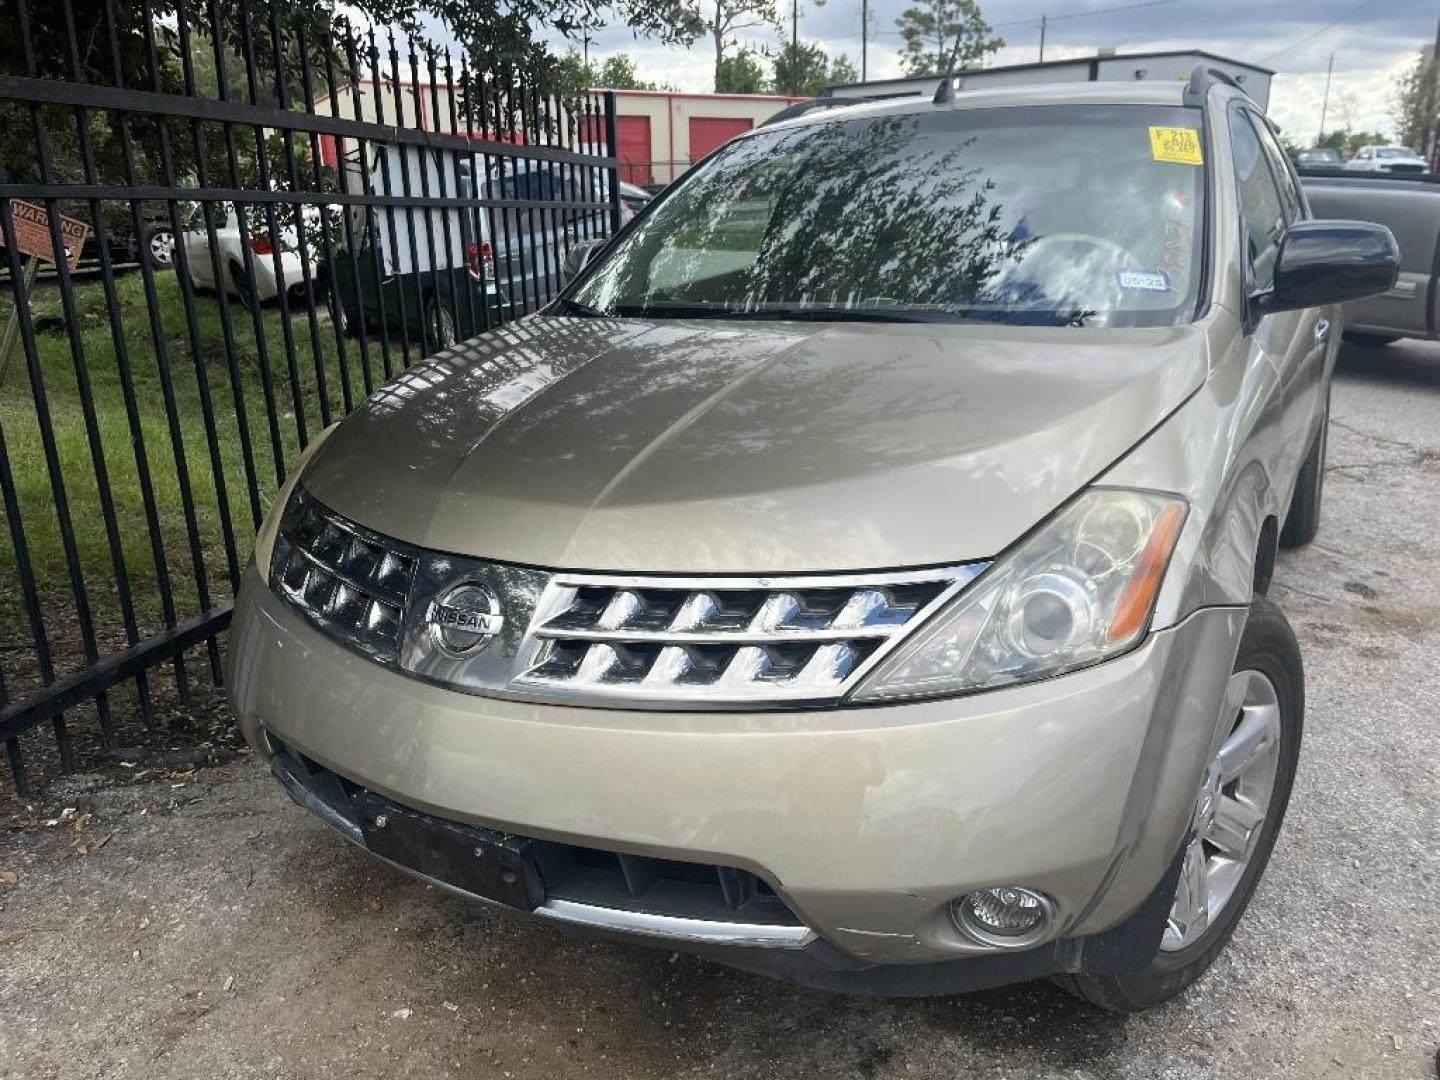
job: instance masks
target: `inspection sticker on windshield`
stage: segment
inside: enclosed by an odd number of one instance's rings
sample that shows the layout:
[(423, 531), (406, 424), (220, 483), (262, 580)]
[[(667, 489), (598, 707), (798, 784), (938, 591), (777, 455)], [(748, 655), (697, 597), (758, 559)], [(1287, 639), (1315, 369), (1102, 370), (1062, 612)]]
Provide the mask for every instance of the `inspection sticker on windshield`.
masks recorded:
[(1116, 273), (1117, 286), (1123, 290), (1136, 290), (1162, 292), (1170, 292), (1170, 282), (1167, 274), (1162, 271), (1122, 270)]
[(1198, 129), (1184, 127), (1162, 127), (1150, 126), (1149, 131), (1152, 154), (1154, 161), (1196, 165), (1203, 165), (1203, 159)]

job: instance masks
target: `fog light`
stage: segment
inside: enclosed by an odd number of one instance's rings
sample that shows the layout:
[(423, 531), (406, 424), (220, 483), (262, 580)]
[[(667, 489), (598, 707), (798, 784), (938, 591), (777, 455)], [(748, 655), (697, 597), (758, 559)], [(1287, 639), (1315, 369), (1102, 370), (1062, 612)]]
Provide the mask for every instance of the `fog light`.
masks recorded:
[(1053, 904), (1044, 894), (1021, 887), (1003, 886), (972, 892), (952, 902), (952, 915), (960, 929), (973, 938), (983, 943), (1004, 947), (1015, 947), (1027, 945), (1039, 939), (1046, 931), (1053, 916)]

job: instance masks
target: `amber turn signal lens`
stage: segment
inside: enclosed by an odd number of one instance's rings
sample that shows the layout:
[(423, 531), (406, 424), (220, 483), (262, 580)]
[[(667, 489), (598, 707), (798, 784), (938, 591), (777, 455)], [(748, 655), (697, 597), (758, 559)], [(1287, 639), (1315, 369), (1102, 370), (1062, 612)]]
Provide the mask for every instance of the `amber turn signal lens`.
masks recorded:
[(1148, 619), (1185, 520), (1187, 507), (1180, 503), (1172, 503), (1162, 510), (1138, 561), (1136, 568), (1117, 603), (1107, 635), (1110, 643), (1131, 640), (1142, 630)]

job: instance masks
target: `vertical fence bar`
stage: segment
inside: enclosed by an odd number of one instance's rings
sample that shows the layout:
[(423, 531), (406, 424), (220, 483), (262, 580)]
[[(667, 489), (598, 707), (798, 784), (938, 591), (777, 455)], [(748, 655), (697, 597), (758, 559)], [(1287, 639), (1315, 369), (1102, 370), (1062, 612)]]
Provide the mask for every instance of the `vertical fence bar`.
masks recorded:
[[(348, 204), (340, 207), (346, 251), (357, 313), (354, 327), (345, 324), (344, 303), (333, 265), (330, 274), (329, 289), (332, 318), (336, 323), (337, 335), (353, 332), (359, 346), (362, 385), (366, 396), (373, 392), (374, 385), (360, 269), (360, 254), (354, 229), (354, 208)], [(337, 82), (334, 60), (335, 42), (334, 36), (326, 36), (323, 47), (324, 69), (332, 118), (340, 119), (341, 88)], [(339, 190), (344, 195), (350, 195), (349, 168), (343, 137), (332, 137)], [(364, 142), (357, 139), (362, 191), (368, 181), (368, 171), (365, 166)], [(349, 22), (343, 22), (342, 26), (348, 43)], [(354, 119), (363, 121), (363, 115), (357, 106)], [(359, 90), (353, 79), (351, 85), (352, 94)], [(382, 350), (385, 338), (382, 330)]]
[(615, 160), (617, 164), (605, 166), (609, 176), (610, 227), (612, 235), (621, 227), (621, 207), (619, 187), (617, 114), (616, 109), (617, 100), (614, 90), (607, 90), (604, 94), (605, 125), (607, 156)]
[[(284, 283), (283, 246), (273, 203), (266, 201), (264, 205), (264, 214), (271, 252), (271, 263), (278, 287), (276, 300), (279, 311), (289, 387), (298, 445), (303, 450), (308, 442), (308, 425), (304, 392), (301, 381), (287, 290)], [(247, 94), (251, 105), (261, 105), (259, 69), (256, 59), (253, 23), (248, 5), (240, 5), (240, 40), (246, 67)], [(256, 154), (257, 184), (267, 193), (273, 189), (273, 178), (264, 128), (258, 124), (253, 126)], [(242, 225), (241, 234), (247, 281), (254, 281), (249, 243)], [(249, 298), (256, 311), (257, 326), (261, 325), (258, 311), (259, 299), (252, 287)]]
[[(76, 336), (77, 326), (72, 333), (72, 356), (96, 486), (113, 570), (118, 605), (127, 642), (133, 646), (140, 638), (108, 467), (85, 354)], [(117, 356), (125, 350), (123, 326), (119, 321), (119, 305), (111, 262), (107, 231), (100, 199), (90, 199), (89, 204), (96, 240), (103, 292)], [(78, 106), (74, 112), (83, 174), (88, 183), (99, 184), (90, 132), (90, 110)], [(73, 13), (66, 2), (67, 51), (72, 76), (76, 82), (86, 82), (77, 46)], [(136, 689), (143, 717), (148, 727), (154, 724), (147, 676), (143, 672), (136, 677)], [(115, 733), (107, 707), (100, 712), (101, 730), (107, 745), (115, 745)], [(63, 296), (68, 296), (69, 267), (58, 268)], [(59, 220), (51, 217), (52, 242), (59, 242)], [(67, 300), (66, 306), (73, 310), (73, 302)]]
[[(117, 362), (128, 425), (131, 432), (144, 514), (150, 537), (156, 584), (166, 629), (174, 629), (177, 620), (173, 589), (151, 466), (143, 432), (143, 427), (128, 348), (117, 344)], [(160, 312), (152, 267), (148, 259), (142, 258), (139, 267), (156, 365), (168, 369)], [(123, 182), (134, 185), (137, 176), (131, 142), (130, 119), (124, 112), (116, 116), (119, 129)], [(184, 653), (176, 653), (172, 660), (177, 694), (182, 701), (188, 698), (188, 677)], [(126, 88), (118, 39), (112, 35), (112, 62), (116, 88)], [(139, 201), (129, 200), (132, 232), (138, 237), (144, 233), (144, 215)], [(106, 0), (106, 20), (118, 35), (114, 0)], [(177, 247), (183, 237), (173, 233)]]
[[(237, 419), (237, 436), (241, 450), (242, 464), (253, 525), (258, 528), (261, 512), (258, 481), (245, 398), (230, 313), (228, 289), (223, 286), (222, 257), (213, 214), (203, 214), (222, 333), (222, 346), (232, 389), (232, 400)], [(233, 526), (230, 522), (228, 489), (218, 435), (211, 435), (214, 422), (208, 371), (204, 362), (197, 365), (197, 382), (207, 423), (206, 428), (223, 528), (231, 529), (232, 536), (227, 553), (232, 592), (239, 588), (238, 563), (233, 553)], [(176, 19), (183, 79), (187, 96), (198, 97), (191, 53), (189, 25), (183, 7), (177, 8)], [(190, 124), (197, 183), (202, 189), (210, 186), (206, 145), (200, 120), (192, 120)], [(219, 24), (211, 24), (210, 35), (218, 40), (222, 36)], [(243, 203), (235, 206), (237, 223), (246, 211)], [(217, 61), (217, 75), (222, 72), (223, 51)]]
[[(476, 234), (475, 241), (479, 246), (478, 259), (480, 278), (478, 286), (481, 319), (480, 330), (487, 331), (495, 324), (489, 301), (489, 268), (484, 257), (485, 245), (489, 244), (493, 259), (493, 228), (486, 229), (490, 219), (488, 210), (479, 206), (478, 201), (481, 195), (480, 170), (484, 170), (488, 187), (488, 155), (477, 155), (475, 149), (474, 104), (476, 84), (465, 57), (462, 54), (461, 79), (464, 96), (465, 129), (471, 148), (468, 152), (471, 183), (470, 197), (476, 201), (476, 206), (467, 214)], [(499, 289), (497, 280), (496, 287), (498, 301)]]
[[(398, 278), (401, 264), (396, 209), (388, 204), (383, 210), (389, 242), (392, 275), (387, 279), (396, 281), (395, 291), (398, 308), (402, 350), (399, 368), (402, 370), (410, 365), (410, 321), (407, 315), (404, 282)], [(385, 125), (385, 98), (379, 52), (372, 29), (368, 36), (368, 55), (374, 78), (374, 95), (378, 124)], [(384, 160), (378, 164), (384, 194), (387, 199), (394, 196), (394, 182), (391, 176), (392, 168), (399, 155), (399, 147), (394, 143), (384, 146)], [(396, 127), (401, 126), (403, 112), (396, 116)], [(421, 311), (417, 309), (416, 316), (417, 321), (422, 319)], [(377, 282), (377, 287), (383, 296), (383, 285)], [(392, 57), (394, 53), (392, 37), (391, 46)], [(404, 162), (401, 158), (402, 173)]]
[[(158, 370), (190, 550), (198, 604), (202, 611), (210, 609), (209, 578), (200, 531), (178, 402), (157, 306), (152, 315), (152, 333), (156, 342)], [(194, 298), (184, 243), (177, 242), (175, 249), (176, 274), (189, 329), (193, 360), (199, 364), (198, 329), (194, 328)], [(154, 33), (154, 23), (148, 0), (142, 0), (142, 19), (152, 90), (160, 92), (159, 62)], [(160, 179), (167, 187), (174, 182), (168, 124), (162, 119), (158, 126), (161, 157)], [(220, 670), (218, 641), (212, 637), (206, 642), (212, 676), (218, 681)], [(183, 236), (174, 202), (166, 202), (167, 212), (172, 234), (179, 238)]]
[[(387, 381), (394, 377), (395, 370), (391, 357), (390, 325), (384, 285), (383, 258), (373, 205), (366, 204), (364, 225), (365, 245), (369, 252), (378, 321), (383, 372)], [(365, 120), (364, 102), (357, 48), (352, 28), (347, 20), (344, 25), (345, 33), (345, 52), (349, 69), (353, 112), (357, 120)], [(367, 139), (357, 136), (357, 149), (361, 178), (361, 190), (367, 197), (375, 194), (371, 161), (367, 156)], [(360, 313), (360, 329), (363, 343), (367, 313), (358, 269), (356, 273), (357, 307)], [(383, 97), (380, 90), (378, 74), (372, 65), (368, 75), (378, 103)], [(375, 168), (381, 164), (378, 155), (375, 159)]]
[[(315, 371), (316, 389), (322, 427), (329, 426), (333, 420), (326, 368), (326, 357), (321, 341), (314, 301), (315, 289), (311, 268), (303, 203), (289, 202), (289, 215), (294, 224), (296, 247), (304, 294), (308, 331)], [(268, 9), (268, 22), (271, 39), (278, 107), (282, 110), (290, 109), (290, 97), (286, 79), (285, 46), (279, 23), (277, 4), (271, 3)], [(285, 125), (278, 130), (283, 146), (290, 192), (295, 193), (302, 191), (294, 142), (294, 129)], [(277, 249), (276, 256), (278, 288), (283, 297), (291, 287), (284, 281), (283, 264)], [(302, 52), (299, 61), (303, 68), (305, 58)]]
[[(282, 484), (285, 476), (285, 446), (279, 423), (279, 413), (270, 361), (268, 336), (256, 290), (252, 286), (240, 299), (250, 313), (276, 486)], [(209, 0), (208, 8), (218, 96), (221, 101), (229, 102), (228, 69), (224, 29), (217, 0)], [(235, 210), (244, 281), (256, 281), (248, 212), (252, 204), (238, 203)], [(222, 127), (228, 177), (231, 187), (238, 189), (244, 186), (233, 122), (224, 121)], [(215, 276), (223, 312), (228, 311), (228, 289), (218, 263), (218, 250), (212, 239), (212, 252), (216, 253)], [(213, 237), (213, 220), (209, 205), (202, 205), (201, 210), (207, 224), (207, 238)], [(258, 510), (258, 481), (252, 481), (252, 513)], [(232, 377), (238, 397), (243, 397), (243, 390), (236, 374), (237, 365), (232, 363)], [(242, 412), (241, 427), (248, 432), (248, 425)], [(227, 354), (234, 358), (234, 352), (227, 348)]]
[[(355, 401), (351, 381), (345, 336), (340, 323), (331, 316), (336, 348), (336, 361), (341, 387), (342, 410), (347, 413), (353, 409)], [(302, 91), (305, 101), (304, 112), (314, 116), (314, 87), (311, 72), (311, 57), (304, 22), (295, 30)], [(318, 205), (317, 221), (324, 261), (324, 280), (329, 291), (333, 294), (336, 263), (329, 219), (329, 204), (323, 202)], [(325, 188), (322, 169), (322, 157), (319, 136), (313, 131), (308, 133), (312, 175), (315, 191), (323, 195)], [(305, 211), (310, 208), (296, 206), (297, 228), (303, 233), (305, 229)], [(318, 276), (312, 288), (309, 310), (313, 319), (315, 315), (316, 293), (320, 286)]]

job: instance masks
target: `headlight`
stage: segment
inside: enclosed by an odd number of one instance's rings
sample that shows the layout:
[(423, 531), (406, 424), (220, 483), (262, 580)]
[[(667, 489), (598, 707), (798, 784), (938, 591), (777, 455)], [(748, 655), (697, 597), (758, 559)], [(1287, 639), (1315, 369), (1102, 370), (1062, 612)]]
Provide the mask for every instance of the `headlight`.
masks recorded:
[(1007, 685), (1055, 675), (1118, 655), (1134, 646), (1144, 635), (1160, 586), (1187, 513), (1185, 501), (1172, 496), (1116, 489), (1090, 489), (1003, 557), (879, 665), (851, 696), (856, 702), (934, 696)]

